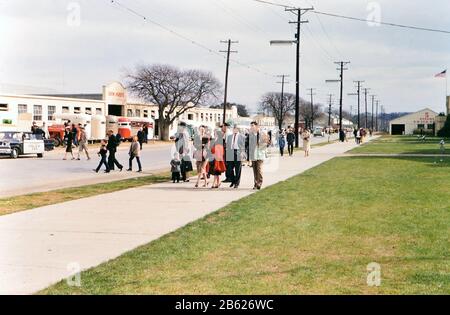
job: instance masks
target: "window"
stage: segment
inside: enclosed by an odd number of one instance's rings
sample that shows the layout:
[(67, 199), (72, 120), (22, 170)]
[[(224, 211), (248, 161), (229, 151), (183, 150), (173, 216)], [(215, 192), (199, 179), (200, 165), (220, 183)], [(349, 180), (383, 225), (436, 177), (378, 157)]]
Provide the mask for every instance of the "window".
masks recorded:
[(425, 129), (425, 125), (423, 124), (418, 124), (418, 129)]
[(0, 104), (0, 111), (8, 111), (8, 104)]
[(188, 114), (188, 120), (194, 120), (194, 115), (192, 114)]
[(92, 115), (92, 108), (88, 107), (86, 107), (85, 110), (85, 114), (90, 115)]
[(128, 109), (127, 112), (127, 117), (133, 117), (133, 113), (132, 109)]
[(96, 108), (96, 114), (98, 115), (102, 115), (103, 113), (102, 109), (100, 108)]
[(435, 127), (435, 125), (433, 124), (428, 124), (427, 129), (429, 130), (433, 130)]
[(42, 105), (34, 105), (33, 110), (33, 120), (36, 121), (42, 121)]
[(148, 110), (144, 110), (144, 118), (148, 118)]
[(62, 109), (62, 113), (65, 114), (70, 113), (70, 110), (68, 106), (63, 106)]
[(18, 114), (21, 115), (19, 114), (24, 114), (28, 112), (27, 107), (27, 105), (25, 104), (19, 104), (18, 107)]
[(54, 119), (53, 115), (56, 113), (56, 106), (48, 106), (48, 121), (53, 121)]
[(136, 117), (141, 117), (141, 110), (137, 109), (136, 110)]
[(81, 107), (75, 107), (74, 110), (74, 114), (81, 114)]

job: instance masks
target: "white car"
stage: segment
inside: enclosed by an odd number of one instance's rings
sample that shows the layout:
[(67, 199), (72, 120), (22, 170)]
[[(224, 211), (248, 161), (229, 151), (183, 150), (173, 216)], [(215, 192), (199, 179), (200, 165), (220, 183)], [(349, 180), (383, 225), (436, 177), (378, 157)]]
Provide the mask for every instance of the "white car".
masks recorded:
[(315, 128), (313, 133), (314, 137), (325, 137), (325, 133), (324, 128), (320, 127), (317, 127)]

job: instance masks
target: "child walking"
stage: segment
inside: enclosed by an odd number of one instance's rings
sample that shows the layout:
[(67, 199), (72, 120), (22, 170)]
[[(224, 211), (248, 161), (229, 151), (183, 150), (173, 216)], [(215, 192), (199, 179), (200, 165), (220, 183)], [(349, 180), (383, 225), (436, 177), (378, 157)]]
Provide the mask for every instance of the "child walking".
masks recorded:
[(172, 180), (174, 184), (176, 182), (179, 183), (181, 179), (181, 162), (179, 153), (175, 153), (174, 155), (174, 159), (170, 162), (172, 175)]
[(107, 161), (107, 155), (108, 151), (106, 147), (106, 141), (102, 139), (100, 151), (98, 152), (98, 156), (101, 157), (101, 160), (98, 166), (94, 171), (97, 173), (99, 172), (103, 164), (104, 166), (105, 164), (106, 169), (105, 173), (110, 173), (110, 169), (108, 164)]

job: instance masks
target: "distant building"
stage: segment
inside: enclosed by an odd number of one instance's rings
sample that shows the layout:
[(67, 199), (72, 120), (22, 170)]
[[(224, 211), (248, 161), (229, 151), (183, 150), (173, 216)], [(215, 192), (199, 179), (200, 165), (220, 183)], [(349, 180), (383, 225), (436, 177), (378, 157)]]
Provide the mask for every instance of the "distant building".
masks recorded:
[(394, 120), (390, 121), (389, 126), (390, 126), (389, 130), (391, 135), (412, 135), (416, 133), (420, 133), (421, 131), (434, 134), (436, 131), (436, 118), (439, 114), (428, 108), (426, 109), (407, 115), (401, 117)]

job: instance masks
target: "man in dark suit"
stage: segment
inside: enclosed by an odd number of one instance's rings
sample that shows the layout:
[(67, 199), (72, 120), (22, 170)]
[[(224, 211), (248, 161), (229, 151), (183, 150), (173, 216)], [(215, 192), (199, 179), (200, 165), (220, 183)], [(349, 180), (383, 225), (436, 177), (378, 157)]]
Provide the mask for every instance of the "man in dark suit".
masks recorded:
[(295, 134), (292, 128), (290, 126), (288, 129), (287, 137), (286, 135), (287, 140), (289, 156), (293, 156), (294, 150), (294, 145), (296, 138)]
[(145, 138), (146, 138), (145, 134), (143, 130), (143, 128), (140, 128), (137, 134), (139, 145), (140, 143), (140, 150), (144, 149), (143, 148), (143, 143), (145, 142)]
[(245, 159), (245, 137), (240, 133), (239, 129), (235, 125), (232, 135), (227, 136), (227, 148), (226, 153), (227, 169), (230, 168), (230, 172), (231, 188), (238, 189), (240, 184), (242, 167), (242, 163)]
[(110, 170), (114, 170), (116, 165), (118, 167), (121, 172), (123, 170), (123, 166), (118, 162), (115, 155), (117, 151), (118, 143), (117, 138), (113, 131), (111, 129), (108, 133), (108, 138), (109, 136), (107, 147), (108, 152), (109, 150), (108, 165), (110, 169)]

